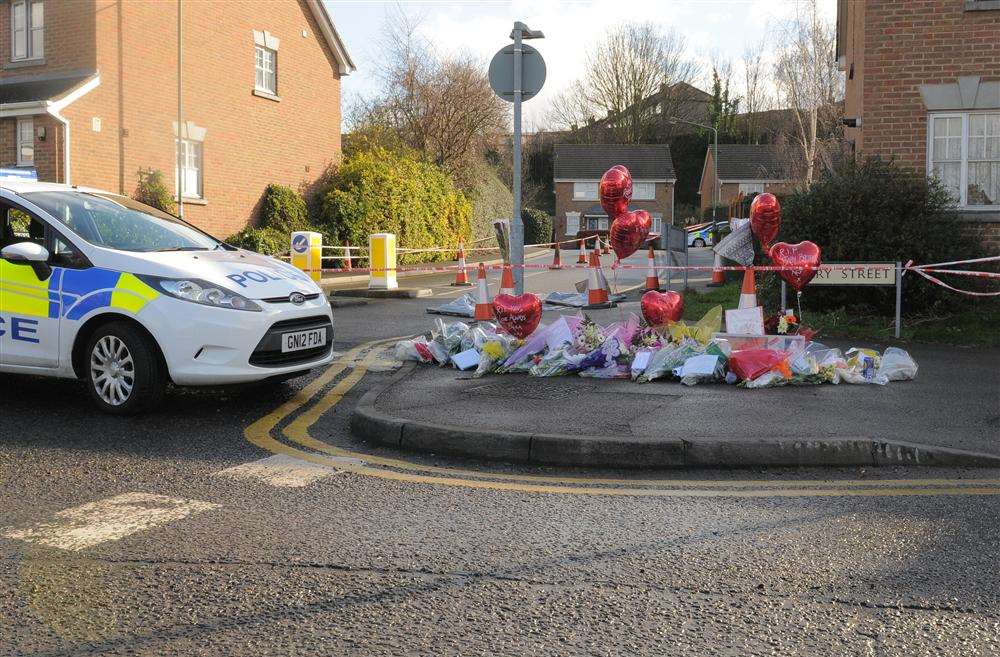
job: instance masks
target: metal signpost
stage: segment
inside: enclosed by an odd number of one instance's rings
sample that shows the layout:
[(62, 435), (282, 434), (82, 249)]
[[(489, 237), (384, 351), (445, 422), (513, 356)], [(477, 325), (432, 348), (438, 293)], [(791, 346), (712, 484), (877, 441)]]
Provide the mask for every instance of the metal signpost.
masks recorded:
[(523, 294), (523, 272), (524, 252), (524, 231), (521, 213), (521, 162), (522, 158), (521, 129), (521, 104), (535, 95), (543, 86), (546, 75), (545, 63), (538, 51), (530, 46), (522, 44), (522, 40), (545, 38), (542, 32), (529, 29), (523, 22), (515, 22), (510, 38), (515, 42), (499, 50), (491, 61), (489, 69), (489, 81), (492, 88), (499, 97), (513, 104), (513, 214), (510, 226), (510, 264), (515, 265), (513, 272), (517, 294)]

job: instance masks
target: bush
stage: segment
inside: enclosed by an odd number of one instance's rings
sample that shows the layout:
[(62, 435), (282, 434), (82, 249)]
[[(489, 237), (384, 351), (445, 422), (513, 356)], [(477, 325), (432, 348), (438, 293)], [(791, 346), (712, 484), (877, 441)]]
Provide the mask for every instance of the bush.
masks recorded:
[[(937, 181), (878, 158), (869, 158), (862, 161), (847, 160), (833, 171), (825, 173), (807, 190), (791, 194), (782, 199), (783, 221), (777, 240), (792, 243), (808, 239), (820, 246), (823, 260), (828, 262), (901, 261), (912, 259), (917, 263), (931, 263), (975, 257), (981, 247), (973, 226), (958, 220), (947, 192)], [(847, 307), (858, 313), (873, 312), (889, 316), (894, 312), (895, 290), (891, 287), (817, 287), (806, 287), (803, 294), (805, 309), (825, 310)], [(906, 313), (925, 313), (967, 302), (961, 297), (911, 275), (904, 279), (903, 307)], [(769, 287), (776, 290), (775, 277), (765, 277), (773, 282)]]
[(162, 171), (151, 169), (138, 169), (138, 183), (132, 198), (138, 201), (172, 215), (176, 215), (176, 204), (174, 200), (174, 195), (165, 181)]
[(266, 255), (275, 255), (283, 253), (289, 250), (289, 235), (271, 228), (267, 228), (248, 226), (241, 231), (229, 237), (226, 241), (230, 245)]
[(472, 220), (472, 234), (474, 239), (491, 237), (495, 234), (493, 225), (494, 221), (510, 217), (512, 213), (513, 200), (511, 191), (501, 180), (492, 166), (484, 162), (479, 165), (480, 169), (474, 177), (473, 185), (468, 191), (468, 196), (473, 205)]
[(312, 229), (309, 223), (306, 202), (300, 194), (289, 187), (277, 184), (271, 184), (265, 189), (259, 226), (263, 228), (271, 228), (283, 233), (287, 236), (292, 232)]
[(522, 219), (524, 226), (524, 244), (537, 244), (550, 242), (552, 238), (552, 219), (546, 212), (532, 208), (524, 208), (522, 211)]
[[(395, 232), (399, 246), (410, 248), (453, 247), (460, 241), (470, 241), (472, 205), (440, 168), (412, 157), (391, 152), (379, 147), (368, 150), (358, 150), (346, 158), (324, 193), (320, 225), (325, 234), (338, 244), (348, 239), (354, 244), (367, 244), (369, 234), (381, 232)], [(401, 263), (448, 259), (454, 256), (453, 250), (437, 253), (405, 254), (400, 257)]]
[[(715, 221), (726, 221), (729, 211), (728, 205), (718, 205), (715, 210)], [(704, 222), (712, 221), (713, 215), (712, 207), (708, 206), (702, 212), (702, 216), (701, 221)]]

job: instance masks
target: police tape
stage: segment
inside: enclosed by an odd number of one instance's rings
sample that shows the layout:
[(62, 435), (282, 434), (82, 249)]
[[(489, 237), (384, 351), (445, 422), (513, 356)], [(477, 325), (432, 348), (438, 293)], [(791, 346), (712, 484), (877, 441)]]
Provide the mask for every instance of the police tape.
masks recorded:
[(911, 259), (903, 268), (908, 271), (912, 271), (933, 283), (951, 291), (969, 296), (980, 297), (1000, 297), (1000, 291), (988, 292), (983, 292), (960, 289), (946, 283), (928, 272), (951, 275), (968, 276), (987, 279), (1000, 278), (1000, 273), (990, 272), (943, 269), (940, 268), (966, 264), (977, 264), (1000, 261), (1000, 256), (990, 256), (988, 257), (914, 266)]

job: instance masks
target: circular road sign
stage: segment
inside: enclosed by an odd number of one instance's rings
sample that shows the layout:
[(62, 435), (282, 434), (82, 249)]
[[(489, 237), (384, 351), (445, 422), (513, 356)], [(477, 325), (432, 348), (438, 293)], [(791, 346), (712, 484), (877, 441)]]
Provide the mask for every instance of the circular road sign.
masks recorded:
[[(489, 81), (492, 88), (499, 97), (509, 102), (514, 102), (513, 62), (514, 56), (514, 44), (509, 44), (496, 53), (489, 66)], [(522, 44), (522, 100), (528, 100), (538, 93), (545, 81), (546, 75), (546, 67), (543, 59), (539, 52), (528, 44)]]

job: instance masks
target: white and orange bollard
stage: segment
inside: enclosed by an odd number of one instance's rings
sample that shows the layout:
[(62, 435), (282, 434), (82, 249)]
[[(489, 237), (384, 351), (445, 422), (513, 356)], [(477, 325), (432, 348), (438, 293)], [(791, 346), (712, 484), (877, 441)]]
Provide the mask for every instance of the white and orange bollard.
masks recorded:
[(452, 286), (471, 286), (466, 269), (466, 262), (464, 250), (464, 244), (460, 242), (457, 255), (458, 267), (455, 280), (452, 284)]
[(725, 273), (722, 268), (721, 256), (716, 252), (713, 267), (711, 281), (708, 285), (710, 287), (717, 287), (725, 285)]
[(561, 269), (562, 267), (561, 261), (560, 244), (559, 242), (555, 242), (555, 249), (552, 263), (549, 267), (549, 269)]
[(745, 268), (740, 298), (738, 305), (738, 309), (753, 308), (758, 306), (756, 296), (755, 277), (754, 268), (751, 266)]
[(510, 264), (505, 263), (503, 267), (502, 272), (499, 294), (515, 295), (515, 285)]
[(477, 278), (477, 297), (475, 306), (473, 319), (477, 321), (489, 321), (493, 319), (494, 315), (489, 295), (486, 271), (484, 263), (479, 263)]
[(588, 272), (588, 304), (584, 307), (588, 309), (595, 308), (604, 308), (612, 306), (607, 289), (604, 283), (599, 256), (599, 250), (595, 248), (590, 255), (590, 266)]
[(647, 264), (648, 266), (645, 284), (645, 291), (660, 291), (660, 281), (656, 269), (654, 248), (651, 242), (648, 249)]
[(587, 257), (587, 252), (585, 239), (581, 239), (579, 242), (579, 253), (578, 257), (577, 264), (585, 264), (588, 262)]
[(351, 251), (350, 244), (350, 240), (345, 240), (344, 247), (345, 254), (342, 260), (342, 267), (347, 271), (352, 271), (353, 267)]

